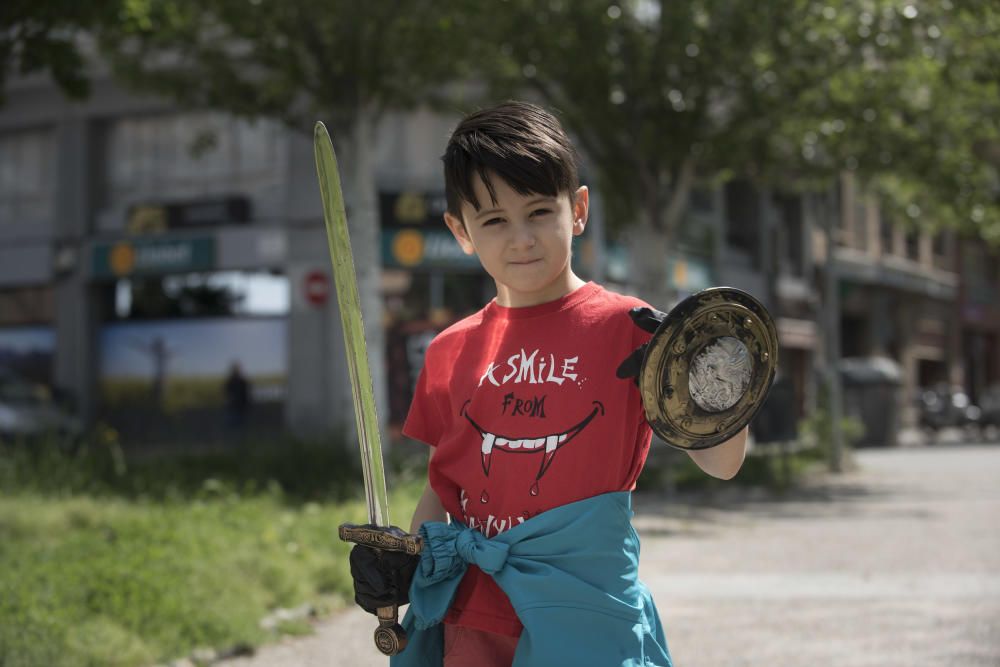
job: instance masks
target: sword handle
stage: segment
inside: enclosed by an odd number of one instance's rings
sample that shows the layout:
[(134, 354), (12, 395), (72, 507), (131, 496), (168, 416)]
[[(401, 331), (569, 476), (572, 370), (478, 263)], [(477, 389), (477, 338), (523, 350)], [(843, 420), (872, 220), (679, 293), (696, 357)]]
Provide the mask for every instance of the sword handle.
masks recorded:
[[(341, 540), (385, 551), (393, 551), (416, 555), (422, 551), (423, 541), (420, 536), (407, 533), (394, 526), (380, 527), (369, 524), (365, 525), (343, 524), (338, 527), (338, 533)], [(385, 655), (392, 656), (402, 651), (407, 646), (407, 635), (398, 621), (398, 606), (393, 605), (376, 608), (379, 625), (374, 634), (374, 641), (379, 651)]]
[(341, 540), (382, 550), (402, 552), (412, 555), (420, 554), (424, 542), (420, 536), (407, 533), (395, 526), (383, 527), (374, 526), (370, 524), (363, 525), (345, 524), (339, 526), (338, 532)]

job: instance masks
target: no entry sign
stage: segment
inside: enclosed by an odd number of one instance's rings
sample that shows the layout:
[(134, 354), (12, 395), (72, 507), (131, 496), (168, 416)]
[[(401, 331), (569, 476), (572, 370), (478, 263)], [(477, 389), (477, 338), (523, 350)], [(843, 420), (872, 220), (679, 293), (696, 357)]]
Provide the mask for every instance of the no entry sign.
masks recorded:
[(303, 287), (305, 296), (308, 303), (313, 306), (318, 307), (325, 305), (329, 297), (330, 287), (329, 278), (326, 272), (319, 270), (312, 270), (305, 274)]

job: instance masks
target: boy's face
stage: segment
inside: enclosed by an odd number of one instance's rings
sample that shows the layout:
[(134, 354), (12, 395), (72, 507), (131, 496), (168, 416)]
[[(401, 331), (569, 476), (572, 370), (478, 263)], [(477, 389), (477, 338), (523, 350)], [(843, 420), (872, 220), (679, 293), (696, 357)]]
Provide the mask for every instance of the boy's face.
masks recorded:
[(494, 173), (489, 173), (498, 201), (493, 202), (487, 188), (480, 178), (474, 177), (475, 194), (482, 207), (477, 211), (469, 201), (462, 204), (462, 220), (445, 213), (446, 223), (466, 254), (477, 254), (483, 267), (496, 280), (499, 305), (513, 307), (530, 306), (558, 299), (583, 283), (572, 271), (570, 263), (572, 237), (582, 234), (586, 225), (588, 209), (588, 189), (582, 186), (577, 190), (574, 203), (565, 192), (554, 198), (538, 194), (521, 195)]

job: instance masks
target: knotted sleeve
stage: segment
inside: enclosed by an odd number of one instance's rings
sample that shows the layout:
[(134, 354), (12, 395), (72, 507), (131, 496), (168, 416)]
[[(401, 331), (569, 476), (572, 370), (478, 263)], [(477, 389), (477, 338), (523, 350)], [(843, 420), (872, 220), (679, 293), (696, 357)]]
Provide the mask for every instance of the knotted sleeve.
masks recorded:
[(410, 588), (410, 612), (418, 629), (424, 629), (440, 623), (451, 604), (459, 584), (470, 562), (490, 574), (495, 574), (502, 570), (507, 560), (509, 544), (488, 540), (482, 534), (459, 523), (427, 522), (419, 530), (424, 542), (420, 563)]

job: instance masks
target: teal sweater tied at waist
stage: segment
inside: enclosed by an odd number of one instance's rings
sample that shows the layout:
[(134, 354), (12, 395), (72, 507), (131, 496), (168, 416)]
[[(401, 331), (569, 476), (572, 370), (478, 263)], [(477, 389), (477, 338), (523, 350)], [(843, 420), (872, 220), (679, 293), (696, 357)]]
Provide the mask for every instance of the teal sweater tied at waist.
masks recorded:
[(631, 523), (631, 493), (614, 491), (546, 511), (491, 539), (459, 523), (427, 522), (419, 531), (425, 542), (420, 563), (410, 589), (410, 607), (402, 623), (410, 639), (407, 648), (389, 661), (392, 667), (434, 667), (442, 665), (443, 635), (441, 624), (469, 563), (490, 574), (509, 598), (524, 628), (515, 653), (513, 667), (547, 667), (569, 665), (612, 667), (668, 667), (672, 665), (662, 627), (650, 594), (638, 578), (639, 539)]

